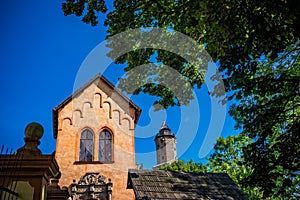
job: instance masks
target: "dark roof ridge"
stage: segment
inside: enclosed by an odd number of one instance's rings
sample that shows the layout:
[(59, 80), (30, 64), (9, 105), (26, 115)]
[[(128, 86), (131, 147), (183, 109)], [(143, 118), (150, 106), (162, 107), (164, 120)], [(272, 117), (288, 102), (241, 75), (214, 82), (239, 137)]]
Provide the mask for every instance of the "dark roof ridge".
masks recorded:
[(171, 171), (159, 170), (143, 169), (128, 169), (128, 172), (145, 172), (143, 173), (150, 172), (163, 172), (170, 173), (185, 174), (196, 174), (194, 175), (199, 174), (197, 175), (204, 174), (209, 174), (214, 175), (219, 174), (228, 176), (228, 174), (223, 172), (217, 172), (219, 173), (211, 172), (182, 172), (184, 171), (177, 172)]

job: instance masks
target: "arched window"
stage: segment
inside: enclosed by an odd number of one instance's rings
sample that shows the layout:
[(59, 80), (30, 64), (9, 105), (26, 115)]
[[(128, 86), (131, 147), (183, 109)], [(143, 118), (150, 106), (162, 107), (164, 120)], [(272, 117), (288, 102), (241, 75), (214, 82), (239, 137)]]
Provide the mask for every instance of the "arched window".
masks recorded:
[(89, 130), (84, 130), (81, 135), (80, 142), (80, 155), (79, 160), (82, 161), (92, 161), (93, 159), (93, 133)]
[(104, 131), (101, 131), (99, 139), (99, 161), (106, 162), (111, 162), (113, 158), (112, 157), (112, 137), (111, 133), (107, 130), (102, 130)]

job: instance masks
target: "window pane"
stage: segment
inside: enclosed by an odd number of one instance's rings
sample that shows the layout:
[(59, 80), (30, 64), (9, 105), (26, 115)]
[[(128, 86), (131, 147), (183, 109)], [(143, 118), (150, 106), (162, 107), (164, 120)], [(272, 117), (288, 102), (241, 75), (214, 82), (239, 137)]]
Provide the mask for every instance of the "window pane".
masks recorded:
[(107, 140), (106, 143), (106, 155), (107, 161), (112, 161), (112, 151), (111, 140)]
[(106, 133), (106, 139), (111, 139), (111, 134), (107, 132)]
[(86, 143), (87, 141), (87, 148), (86, 157), (87, 161), (92, 161), (93, 144), (92, 141), (93, 140), (87, 139)]
[(100, 140), (99, 143), (99, 161), (105, 161), (104, 150), (105, 145), (104, 144), (105, 141), (104, 140)]
[(85, 150), (84, 141), (82, 140), (80, 140), (80, 156), (79, 160), (82, 161), (84, 160), (84, 154)]
[(81, 134), (80, 145), (80, 153), (79, 160), (82, 161), (92, 161), (93, 155), (93, 133), (91, 131), (87, 130), (86, 130)]
[(100, 139), (105, 139), (105, 132), (101, 132), (100, 137)]
[(108, 162), (112, 161), (112, 135), (107, 130), (103, 130), (100, 134), (99, 141), (99, 161)]

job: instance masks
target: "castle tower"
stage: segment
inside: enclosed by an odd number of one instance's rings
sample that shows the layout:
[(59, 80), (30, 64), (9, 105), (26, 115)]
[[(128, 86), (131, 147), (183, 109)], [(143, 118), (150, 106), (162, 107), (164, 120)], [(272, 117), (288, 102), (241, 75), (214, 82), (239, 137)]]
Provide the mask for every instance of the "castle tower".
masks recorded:
[(156, 136), (154, 140), (156, 144), (156, 145), (157, 165), (152, 168), (157, 169), (162, 166), (173, 162), (177, 160), (176, 145), (176, 138), (174, 134), (172, 133), (170, 129), (167, 125), (165, 121), (164, 121), (161, 128), (160, 128), (159, 132)]

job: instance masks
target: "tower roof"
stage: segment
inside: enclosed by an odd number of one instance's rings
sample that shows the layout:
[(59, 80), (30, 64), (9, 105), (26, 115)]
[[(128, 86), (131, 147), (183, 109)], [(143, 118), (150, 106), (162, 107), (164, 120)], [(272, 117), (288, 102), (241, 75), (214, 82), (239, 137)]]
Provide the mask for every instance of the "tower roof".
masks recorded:
[(168, 126), (164, 120), (162, 124), (162, 125), (159, 131), (159, 133), (157, 133), (155, 139), (153, 140), (155, 140), (159, 137), (169, 136), (174, 137), (176, 136), (171, 132), (171, 130)]
[(169, 129), (170, 131), (170, 129), (166, 123), (167, 122), (163, 121), (162, 125), (160, 129), (160, 130), (165, 129)]

